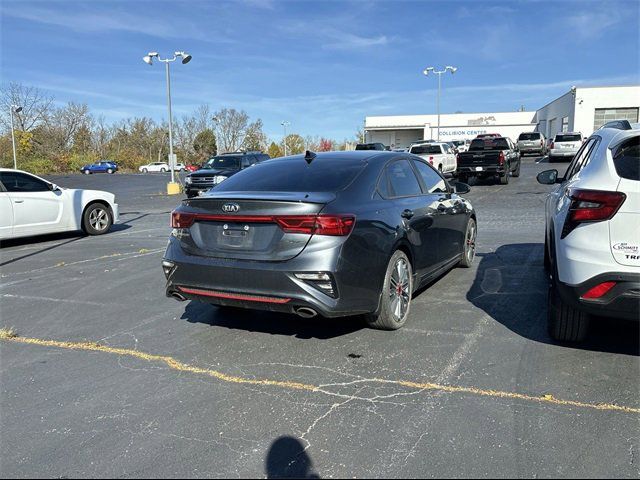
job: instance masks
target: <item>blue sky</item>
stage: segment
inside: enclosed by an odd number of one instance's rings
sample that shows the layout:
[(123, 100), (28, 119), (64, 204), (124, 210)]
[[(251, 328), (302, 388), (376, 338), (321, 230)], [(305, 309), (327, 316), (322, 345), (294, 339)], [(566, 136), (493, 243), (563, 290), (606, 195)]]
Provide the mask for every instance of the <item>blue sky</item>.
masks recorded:
[(457, 74), (443, 78), (442, 112), (516, 111), (520, 105), (533, 110), (569, 90), (570, 86), (639, 83), (639, 1), (560, 1), (462, 1), (328, 2), (251, 0), (233, 2), (213, 1), (28, 1), (6, 0), (2, 1), (2, 82), (17, 81), (47, 90), (61, 103), (71, 100), (88, 103), (93, 113), (112, 121), (132, 116), (149, 116), (159, 120), (166, 115), (163, 65), (146, 66), (140, 58), (150, 50), (165, 54), (182, 49), (194, 55), (191, 63), (172, 67), (173, 101), (175, 116), (187, 113), (206, 102), (213, 108), (230, 107), (247, 110), (252, 119), (262, 118), (267, 135), (277, 139), (282, 133), (281, 120), (291, 121), (290, 131), (340, 139), (352, 136), (366, 115), (434, 113), (438, 80), (421, 75), (424, 66), (457, 65)]

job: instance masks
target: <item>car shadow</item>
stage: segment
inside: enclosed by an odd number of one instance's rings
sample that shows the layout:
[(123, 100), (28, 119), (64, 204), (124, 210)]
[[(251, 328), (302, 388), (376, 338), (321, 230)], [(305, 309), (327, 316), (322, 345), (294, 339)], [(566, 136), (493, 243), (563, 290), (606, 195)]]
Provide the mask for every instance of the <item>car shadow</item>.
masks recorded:
[(346, 335), (360, 330), (365, 327), (362, 317), (356, 316), (351, 317), (327, 318), (318, 316), (310, 319), (299, 317), (293, 314), (255, 310), (231, 307), (220, 307), (197, 301), (189, 301), (180, 319), (193, 323), (198, 323), (235, 330), (241, 330), (306, 339), (314, 338), (324, 340)]
[(546, 328), (547, 309), (548, 277), (543, 266), (543, 243), (525, 243), (503, 245), (494, 252), (476, 255), (480, 260), (475, 280), (467, 294), (467, 299), (475, 306), (481, 309), (494, 319), (519, 335), (537, 342), (560, 345), (580, 349), (640, 356), (640, 323), (606, 318), (593, 318), (588, 336), (584, 342), (563, 344), (550, 339)]
[(266, 476), (268, 479), (283, 478), (316, 479), (322, 478), (318, 474), (313, 471), (313, 464), (303, 444), (296, 438), (289, 436), (282, 436), (273, 442), (269, 449), (265, 463)]

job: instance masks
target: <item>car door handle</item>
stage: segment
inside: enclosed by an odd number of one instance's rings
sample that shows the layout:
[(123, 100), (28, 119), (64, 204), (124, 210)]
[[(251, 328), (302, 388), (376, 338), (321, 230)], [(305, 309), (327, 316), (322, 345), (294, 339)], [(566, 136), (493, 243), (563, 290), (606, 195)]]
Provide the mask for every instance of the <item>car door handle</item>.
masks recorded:
[(24, 200), (14, 200), (14, 203), (24, 203)]
[(401, 217), (406, 219), (410, 219), (414, 216), (414, 212), (413, 211), (409, 209), (406, 209), (402, 212)]

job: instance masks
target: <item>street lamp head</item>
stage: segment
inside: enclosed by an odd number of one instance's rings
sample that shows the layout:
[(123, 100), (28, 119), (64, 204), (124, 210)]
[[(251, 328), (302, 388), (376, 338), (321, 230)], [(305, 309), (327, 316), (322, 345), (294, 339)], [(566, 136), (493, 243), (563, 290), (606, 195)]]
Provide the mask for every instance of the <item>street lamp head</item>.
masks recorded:
[(192, 57), (191, 55), (183, 51), (179, 51), (174, 53), (174, 55), (177, 57), (182, 57), (182, 64), (186, 64), (190, 62), (188, 61), (191, 61)]
[(428, 67), (424, 69), (423, 72), (424, 75), (427, 76), (434, 71), (434, 67)]
[(143, 61), (149, 65), (152, 65), (153, 63), (153, 58), (151, 56), (147, 55), (143, 57)]
[(447, 65), (446, 70), (448, 70), (453, 74), (457, 71), (458, 67), (448, 66)]

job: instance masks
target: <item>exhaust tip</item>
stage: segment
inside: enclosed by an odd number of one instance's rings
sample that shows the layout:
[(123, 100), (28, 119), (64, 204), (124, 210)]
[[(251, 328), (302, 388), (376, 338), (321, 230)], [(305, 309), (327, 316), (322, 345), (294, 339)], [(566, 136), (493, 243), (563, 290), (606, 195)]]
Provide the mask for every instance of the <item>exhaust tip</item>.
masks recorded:
[(295, 308), (295, 313), (299, 316), (303, 318), (312, 318), (318, 315), (316, 311), (308, 307), (300, 307), (296, 309)]
[(186, 301), (186, 297), (185, 297), (181, 294), (177, 292), (172, 292), (171, 295), (171, 297), (180, 302)]

